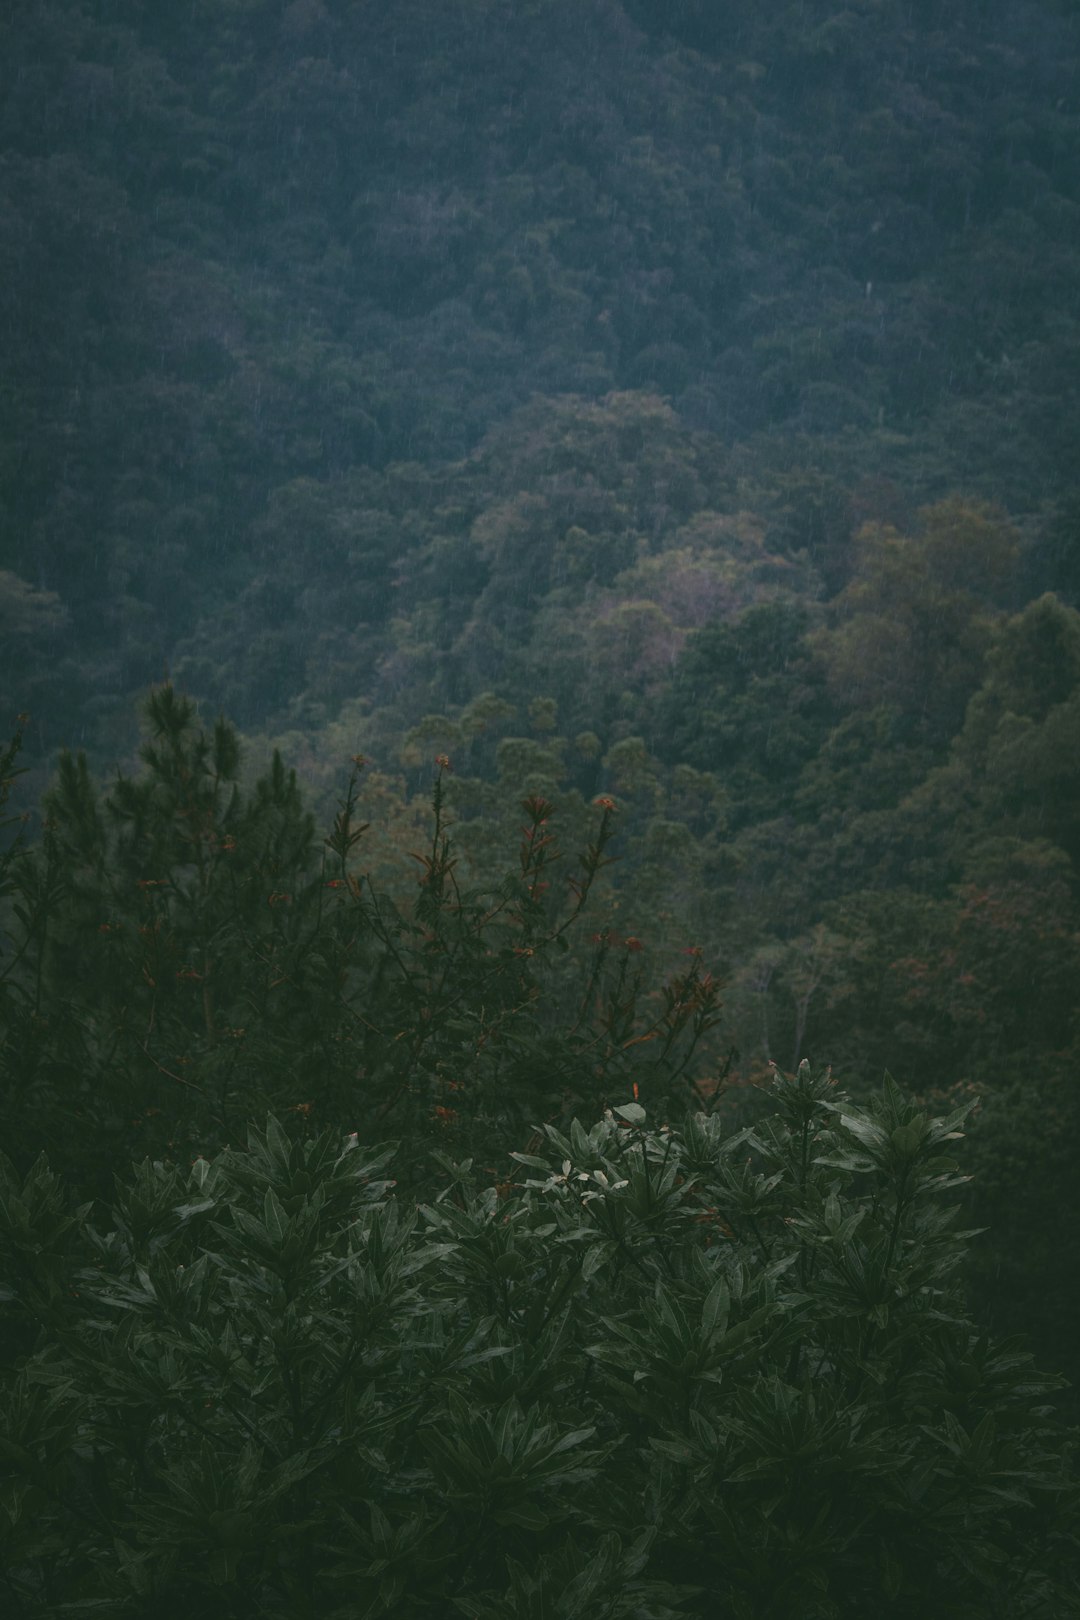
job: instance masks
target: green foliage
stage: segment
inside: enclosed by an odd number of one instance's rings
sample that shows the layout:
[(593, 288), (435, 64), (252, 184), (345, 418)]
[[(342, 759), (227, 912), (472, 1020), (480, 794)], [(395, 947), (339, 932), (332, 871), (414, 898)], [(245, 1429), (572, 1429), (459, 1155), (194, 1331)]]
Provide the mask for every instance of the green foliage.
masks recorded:
[(953, 1145), (968, 1108), (933, 1119), (892, 1086), (861, 1109), (806, 1067), (770, 1087), (772, 1113), (740, 1131), (703, 1112), (657, 1129), (639, 1104), (622, 1104), (591, 1125), (544, 1126), (535, 1151), (514, 1153), (522, 1177), (486, 1187), (473, 1160), (435, 1154), (412, 1198), (392, 1179), (393, 1151), (268, 1120), (246, 1142), (184, 1169), (147, 1161), (117, 1179), (111, 1207), (64, 1216), (60, 1189), (43, 1162), (22, 1176), (0, 1163), (6, 1338), (0, 1534), (6, 1590), (15, 1612), (388, 1616), (607, 1615), (649, 1620), (722, 1612), (745, 1617), (1066, 1615), (1075, 1611), (1075, 1503), (1062, 1436), (1043, 1404), (1053, 1387), (1014, 1345), (989, 1342), (966, 1317), (954, 1280), (969, 1235), (955, 1230)]
[(516, 857), (505, 878), (466, 884), (451, 831), (449, 758), (437, 756), (427, 842), (400, 853), (416, 872), (395, 898), (379, 890), (359, 865), (368, 828), (356, 812), (364, 762), (358, 755), (321, 857), (295, 779), (278, 757), (249, 793), (239, 787), (239, 740), (224, 720), (204, 732), (192, 703), (165, 687), (149, 699), (142, 772), (99, 795), (84, 760), (65, 757), (47, 801), (44, 839), (10, 864), (10, 1025), (3, 1057), (3, 1117), (9, 1150), (26, 1165), (46, 1143), (54, 1163), (83, 1176), (119, 1152), (185, 1155), (223, 1144), (266, 1106), (352, 1122), (366, 1133), (395, 1129), (416, 1146), (467, 1130), (504, 1148), (505, 1131), (641, 1093), (659, 1102), (692, 1092), (688, 1065), (716, 1022), (717, 986), (697, 956), (650, 1003), (638, 941), (607, 926), (587, 937), (583, 922), (616, 829), (617, 807), (607, 796), (579, 815), (585, 846), (571, 864), (560, 847), (556, 807), (539, 792), (521, 800)]
[[(0, 698), (21, 711), (41, 838), (30, 848), (8, 822), (0, 859), (0, 1132), (22, 1174), (47, 1146), (55, 1175), (104, 1196), (118, 1155), (180, 1162), (223, 1147), (263, 1114), (399, 1137), (403, 1188), (436, 1150), (496, 1165), (538, 1119), (557, 1127), (640, 1096), (653, 1117), (735, 1081), (718, 1106), (743, 1120), (771, 1060), (829, 1059), (860, 1097), (886, 1064), (925, 1100), (978, 1096), (969, 1218), (991, 1227), (970, 1264), (981, 1319), (1031, 1329), (1048, 1363), (1078, 1369), (1076, 1111), (1080, 710), (1076, 563), (1077, 14), (1056, 0), (750, 5), (406, 0), (370, 14), (332, 2), (195, 4), (188, 27), (171, 8), (33, 0), (0, 24), (0, 275), (6, 348), (0, 395)], [(203, 704), (282, 744), (260, 781), (244, 773), (240, 736), (167, 688), (154, 694), (142, 761), (100, 787), (105, 762), (136, 757), (132, 704), (166, 665)], [(592, 1576), (560, 1553), (547, 1574), (521, 1569), (513, 1603), (543, 1609), (555, 1589), (586, 1605)], [(323, 844), (299, 792), (330, 822), (343, 762), (363, 754)], [(625, 1538), (597, 1556), (608, 1571), (642, 1556)], [(0, 799), (18, 772), (10, 750), (0, 762)]]
[[(545, 630), (602, 592), (576, 629), (613, 617), (608, 676), (637, 644), (658, 659), (678, 619), (636, 571), (745, 513), (789, 565), (800, 551), (841, 590), (851, 535), (867, 520), (906, 530), (905, 511), (952, 489), (1003, 502), (1045, 530), (1033, 584), (1070, 590), (1068, 543), (1075, 455), (1077, 125), (1071, 95), (1080, 49), (1075, 12), (1053, 0), (1031, 0), (1020, 23), (1007, 0), (766, 7), (675, 3), (493, 0), (452, 14), (434, 0), (406, 0), (373, 18), (335, 4), (197, 6), (191, 31), (170, 12), (32, 0), (29, 13), (0, 21), (2, 274), (8, 347), (0, 409), (5, 565), (0, 572), (0, 699), (36, 712), (42, 749), (84, 741), (107, 760), (127, 745), (129, 703), (163, 668), (246, 725), (321, 725), (356, 696), (368, 696), (398, 736), (447, 689), (465, 703), (532, 639), (531, 608)], [(715, 544), (700, 577), (711, 592), (724, 584), (725, 546)], [(891, 483), (900, 500), (866, 500)]]
[(832, 606), (833, 625), (818, 632), (812, 642), (823, 662), (831, 688), (847, 704), (892, 704), (920, 717), (924, 729), (941, 741), (954, 735), (979, 676), (990, 625), (987, 612), (1007, 594), (1018, 565), (1018, 537), (998, 512), (952, 499), (923, 510), (917, 535), (903, 536), (887, 525), (866, 526), (856, 535), (853, 575)]
[(754, 606), (735, 619), (709, 624), (690, 640), (665, 697), (659, 714), (664, 756), (719, 775), (737, 804), (740, 820), (761, 820), (783, 806), (797, 780), (800, 767), (813, 760), (822, 748), (834, 717), (820, 670), (815, 667), (803, 638), (808, 625), (805, 611), (791, 602)]
[[(1051, 1400), (1063, 1381), (1038, 1375), (1020, 1344), (991, 1338), (965, 1307), (961, 1276), (1007, 1276), (1013, 1305), (1032, 1296), (1008, 1269), (1017, 1235), (1050, 1277), (1049, 1230), (1070, 1237), (1002, 1154), (1002, 1129), (1075, 1131), (1051, 1083), (976, 1134), (979, 1215), (1012, 1211), (1002, 1262), (956, 1220), (970, 1189), (952, 1153), (975, 1096), (939, 1115), (888, 1079), (880, 1095), (845, 1096), (827, 1073), (772, 1071), (757, 1107), (717, 1089), (718, 988), (697, 945), (657, 983), (657, 954), (613, 922), (612, 841), (624, 820), (644, 903), (672, 860), (698, 858), (684, 823), (665, 819), (670, 797), (690, 820), (715, 812), (716, 778), (684, 764), (668, 777), (640, 737), (624, 737), (605, 758), (627, 801), (539, 789), (517, 802), (516, 853), (494, 881), (492, 827), (468, 813), (492, 795), (436, 756), (424, 840), (399, 854), (415, 871), (392, 898), (364, 872), (366, 760), (357, 756), (320, 852), (294, 776), (279, 760), (249, 790), (236, 734), (166, 686), (150, 697), (141, 772), (99, 792), (84, 760), (63, 760), (37, 846), (10, 845), (4, 857), (4, 1158), (0, 1165), (0, 1565), (16, 1614), (437, 1615), (567, 1615), (596, 1611), (637, 1620), (725, 1611), (748, 1620), (1065, 1615), (1076, 1610), (1075, 1484)], [(987, 1054), (1032, 1036), (1025, 976), (1067, 973), (1068, 858), (1053, 845), (1004, 839), (977, 855), (992, 887), (959, 886), (952, 902), (865, 896), (861, 913), (758, 951), (732, 995), (788, 996), (796, 1051), (821, 1013), (835, 1020), (885, 953), (898, 1039)], [(490, 743), (504, 771), (545, 783), (563, 756), (554, 703), (532, 705), (543, 738)], [(957, 959), (976, 965), (994, 1020), (974, 1039), (953, 985)], [(450, 726), (463, 749), (508, 715), (492, 703), (417, 731), (415, 749)], [(2, 762), (5, 784), (17, 775), (17, 738)]]

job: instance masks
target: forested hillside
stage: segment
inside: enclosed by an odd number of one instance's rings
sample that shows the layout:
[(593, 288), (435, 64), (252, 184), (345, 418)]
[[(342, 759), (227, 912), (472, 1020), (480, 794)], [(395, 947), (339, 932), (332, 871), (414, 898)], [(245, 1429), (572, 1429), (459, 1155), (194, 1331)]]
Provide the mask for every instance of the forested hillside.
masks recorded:
[[(1067, 4), (891, 0), (789, 5), (470, 0), (454, 5), (195, 0), (188, 8), (30, 0), (0, 22), (0, 278), (5, 357), (1, 396), (6, 701), (33, 710), (43, 748), (84, 741), (109, 753), (139, 691), (165, 670), (251, 727), (293, 713), (309, 732), (347, 700), (366, 696), (395, 729), (444, 680), (456, 697), (493, 671), (464, 645), (496, 646), (507, 627), (493, 600), (513, 533), (540, 529), (563, 561), (531, 567), (516, 604), (531, 626), (557, 586), (606, 613), (623, 600), (657, 600), (626, 568), (688, 545), (687, 524), (716, 553), (702, 514), (751, 514), (768, 553), (815, 571), (797, 582), (812, 602), (837, 593), (852, 571), (851, 539), (865, 520), (908, 526), (920, 504), (954, 493), (998, 501), (1024, 526), (1027, 590), (1074, 590), (1078, 252), (1077, 17)], [(635, 492), (608, 466), (613, 432)], [(599, 427), (603, 408), (634, 416), (635, 426)]]
[[(7, 1117), (31, 1157), (36, 1108), (77, 1139), (63, 1076), (113, 1073), (116, 1141), (161, 1152), (173, 1124), (147, 1125), (139, 1088), (258, 1073), (228, 1032), (283, 1050), (328, 1077), (324, 1121), (337, 1125), (353, 1078), (391, 1060), (334, 1046), (306, 972), (349, 973), (334, 952), (298, 966), (326, 883), (369, 883), (410, 898), (409, 852), (425, 851), (433, 782), (463, 884), (489, 884), (521, 837), (521, 800), (547, 805), (574, 852), (610, 801), (589, 918), (615, 1000), (640, 970), (634, 1016), (690, 963), (721, 1003), (686, 1078), (743, 1119), (756, 1083), (809, 1057), (863, 1098), (888, 1068), (908, 1094), (941, 1112), (974, 1100), (968, 1215), (993, 1229), (968, 1263), (981, 1320), (1032, 1332), (1044, 1364), (1076, 1375), (1080, 1021), (1080, 14), (1065, 0), (444, 0), (187, 0), (28, 0), (0, 16), (0, 706), (24, 725), (22, 807), (40, 847), (11, 880), (8, 949)], [(163, 740), (174, 689), (190, 696), (226, 751), (184, 766), (224, 795), (192, 844), (172, 842), (185, 801)], [(329, 828), (351, 772), (350, 815), (371, 828), (331, 878), (318, 874), (303, 803)], [(273, 1001), (242, 949), (289, 955), (297, 1001)], [(227, 1121), (304, 1101), (305, 1087), (262, 1098), (242, 1088)], [(576, 1096), (595, 1109), (643, 1078), (619, 1067)], [(590, 970), (586, 935), (554, 978), (554, 1002)], [(140, 704), (158, 686), (150, 759), (136, 760)], [(226, 1018), (203, 995), (215, 973), (240, 997)], [(139, 987), (166, 975), (174, 1024)]]

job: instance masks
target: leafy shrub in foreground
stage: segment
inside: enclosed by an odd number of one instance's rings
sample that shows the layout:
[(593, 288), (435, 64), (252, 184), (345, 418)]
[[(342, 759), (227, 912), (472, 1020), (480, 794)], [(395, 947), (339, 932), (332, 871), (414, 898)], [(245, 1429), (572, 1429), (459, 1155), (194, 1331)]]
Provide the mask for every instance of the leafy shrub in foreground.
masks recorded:
[(892, 1086), (862, 1111), (806, 1068), (773, 1082), (773, 1115), (740, 1132), (703, 1113), (655, 1130), (634, 1103), (609, 1112), (594, 1126), (544, 1127), (542, 1152), (516, 1154), (523, 1178), (482, 1188), (471, 1164), (439, 1156), (430, 1189), (417, 1203), (392, 1182), (393, 1152), (329, 1133), (294, 1141), (277, 1121), (189, 1173), (148, 1161), (118, 1185), (110, 1222), (68, 1214), (44, 1161), (21, 1180), (8, 1168), (0, 1199), (6, 1330), (0, 1556), (11, 1613), (221, 1616), (430, 1617), (651, 1620), (689, 1614), (765, 1620), (1056, 1618), (1075, 1611), (1074, 1489), (1045, 1399), (1053, 1387), (1013, 1345), (988, 1343), (967, 1318), (952, 1280), (967, 1237), (953, 1229), (950, 1196), (960, 1180), (949, 1153), (964, 1116), (923, 1117)]

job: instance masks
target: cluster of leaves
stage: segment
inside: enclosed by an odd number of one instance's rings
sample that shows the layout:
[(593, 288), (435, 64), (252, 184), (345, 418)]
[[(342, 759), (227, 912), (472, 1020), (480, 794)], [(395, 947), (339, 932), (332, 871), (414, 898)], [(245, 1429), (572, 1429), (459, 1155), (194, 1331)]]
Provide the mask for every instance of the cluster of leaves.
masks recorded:
[(150, 1160), (117, 1177), (110, 1207), (71, 1206), (44, 1157), (22, 1175), (0, 1165), (3, 1336), (0, 1559), (10, 1613), (329, 1617), (617, 1617), (650, 1620), (723, 1613), (737, 1620), (825, 1620), (1065, 1616), (1077, 1611), (1074, 1483), (1046, 1399), (1053, 1386), (1015, 1345), (987, 1341), (964, 1312), (954, 1281), (968, 1234), (955, 1230), (953, 1145), (966, 1111), (928, 1118), (891, 1084), (864, 1110), (807, 1067), (772, 1081), (767, 1118), (740, 1131), (703, 1112), (659, 1129), (631, 1102), (591, 1125), (544, 1126), (535, 1152), (515, 1153), (518, 1179), (485, 1186), (473, 1161), (436, 1154), (411, 1198), (393, 1179), (393, 1150), (272, 1118), (239, 1146), (183, 1169)]

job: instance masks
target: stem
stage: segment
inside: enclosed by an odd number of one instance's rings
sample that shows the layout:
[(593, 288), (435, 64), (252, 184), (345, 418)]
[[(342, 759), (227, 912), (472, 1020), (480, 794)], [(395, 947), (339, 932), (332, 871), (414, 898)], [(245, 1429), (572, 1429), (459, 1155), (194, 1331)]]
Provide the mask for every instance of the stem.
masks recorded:
[(748, 1217), (750, 1227), (767, 1263), (771, 1260), (771, 1250), (769, 1246), (765, 1241), (762, 1235), (755, 1216), (751, 1214)]
[(808, 1171), (810, 1135), (810, 1116), (806, 1115), (803, 1121), (800, 1150), (800, 1163), (799, 1182), (800, 1192), (805, 1193), (806, 1180)]
[(909, 1173), (908, 1167), (904, 1167), (896, 1193), (896, 1203), (884, 1269), (888, 1272), (892, 1264), (898, 1241), (902, 1219), (907, 1203), (906, 1192)]

